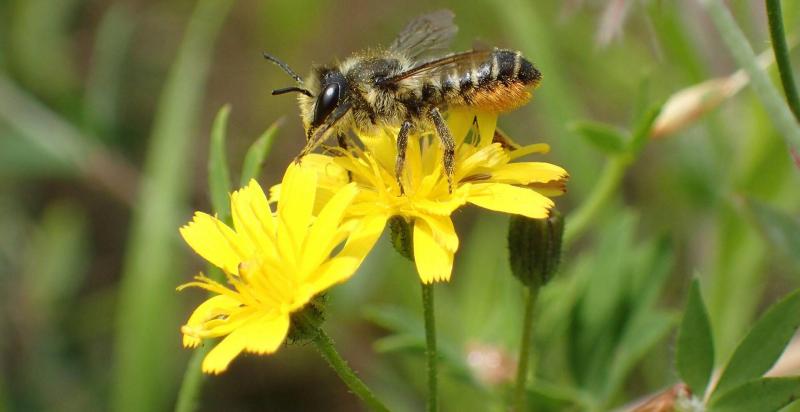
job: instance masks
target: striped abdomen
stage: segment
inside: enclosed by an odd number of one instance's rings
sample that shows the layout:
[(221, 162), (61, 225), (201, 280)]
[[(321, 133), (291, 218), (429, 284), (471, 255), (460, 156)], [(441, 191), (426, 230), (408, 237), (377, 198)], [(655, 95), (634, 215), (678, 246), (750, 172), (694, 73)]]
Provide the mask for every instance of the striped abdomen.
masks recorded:
[(472, 107), (491, 112), (503, 112), (512, 110), (526, 103), (531, 97), (530, 88), (536, 87), (541, 79), (541, 73), (527, 60), (519, 52), (498, 49), (493, 51), (485, 61), (473, 63), (471, 67), (464, 67), (459, 70), (443, 75), (440, 81), (442, 93), (447, 104), (451, 106), (463, 106)]

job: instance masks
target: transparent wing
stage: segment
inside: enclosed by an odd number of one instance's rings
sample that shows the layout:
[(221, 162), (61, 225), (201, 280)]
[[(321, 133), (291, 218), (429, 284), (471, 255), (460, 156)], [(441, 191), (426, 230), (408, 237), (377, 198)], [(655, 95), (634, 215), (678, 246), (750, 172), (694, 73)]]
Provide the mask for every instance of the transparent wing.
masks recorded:
[(453, 74), (459, 76), (479, 66), (490, 58), (493, 50), (474, 50), (465, 52), (453, 54), (430, 61), (422, 63), (404, 72), (386, 79), (380, 82), (385, 84), (397, 82), (404, 79), (421, 78), (428, 78), (442, 76), (447, 76)]
[(400, 33), (390, 46), (390, 50), (404, 54), (412, 60), (416, 60), (425, 55), (446, 50), (459, 29), (453, 22), (454, 12), (444, 9), (420, 16), (411, 21)]

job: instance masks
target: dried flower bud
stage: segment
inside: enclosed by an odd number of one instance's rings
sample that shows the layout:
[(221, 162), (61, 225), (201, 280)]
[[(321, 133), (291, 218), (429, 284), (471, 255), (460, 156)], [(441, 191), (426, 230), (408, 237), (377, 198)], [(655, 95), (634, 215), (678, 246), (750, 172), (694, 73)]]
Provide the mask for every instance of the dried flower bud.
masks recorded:
[(526, 286), (537, 288), (546, 284), (552, 277), (557, 270), (559, 264), (564, 224), (563, 216), (556, 210), (552, 209), (548, 218), (542, 219), (533, 219), (517, 215), (511, 217), (508, 234), (509, 256), (512, 273)]
[(395, 216), (389, 219), (388, 223), (391, 233), (390, 239), (395, 250), (402, 256), (414, 262), (413, 249), (413, 235), (411, 223), (401, 216)]

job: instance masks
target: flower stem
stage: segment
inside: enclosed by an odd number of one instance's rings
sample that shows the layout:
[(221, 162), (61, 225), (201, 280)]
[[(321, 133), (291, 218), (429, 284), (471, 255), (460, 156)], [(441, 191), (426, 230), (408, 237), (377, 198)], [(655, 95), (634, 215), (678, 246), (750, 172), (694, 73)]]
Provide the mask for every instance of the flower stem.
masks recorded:
[(538, 294), (538, 287), (527, 287), (527, 292), (523, 324), (523, 328), (517, 370), (516, 386), (514, 396), (514, 411), (520, 412), (525, 410), (526, 396), (526, 391), (525, 391), (530, 361), (530, 351), (533, 327), (532, 326), (533, 311)]
[(433, 285), (422, 283), (422, 293), (426, 339), (426, 351), (428, 379), (428, 391), (427, 412), (434, 412), (438, 410), (437, 381), (438, 374), (437, 361), (437, 350), (435, 326), (434, 306)]
[(573, 241), (580, 237), (601, 210), (615, 193), (630, 163), (630, 162), (622, 158), (618, 157), (609, 160), (605, 166), (597, 183), (589, 196), (576, 211), (571, 214), (566, 224), (564, 236), (564, 243), (565, 247), (569, 247)]
[(184, 377), (179, 390), (177, 402), (175, 408), (175, 412), (192, 412), (197, 409), (200, 390), (205, 377), (201, 372), (201, 364), (204, 357), (210, 349), (210, 345), (206, 344), (195, 350), (192, 354), (188, 364), (184, 373)]
[(354, 393), (372, 409), (376, 411), (390, 411), (380, 400), (379, 401), (364, 383), (355, 373), (336, 350), (332, 339), (320, 328), (319, 333), (313, 341), (319, 352), (350, 390)]
[(788, 46), (785, 38), (783, 21), (780, 0), (766, 0), (766, 6), (772, 44), (782, 84), (787, 102), (796, 119), (800, 122), (800, 98), (798, 95), (797, 87), (794, 81), (791, 64), (789, 59)]

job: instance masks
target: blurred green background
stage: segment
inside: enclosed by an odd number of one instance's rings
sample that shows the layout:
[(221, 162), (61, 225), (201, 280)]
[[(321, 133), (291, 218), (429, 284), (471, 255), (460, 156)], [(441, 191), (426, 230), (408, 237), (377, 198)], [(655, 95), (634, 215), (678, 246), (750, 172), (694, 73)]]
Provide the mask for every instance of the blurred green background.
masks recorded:
[[(235, 182), (248, 147), (276, 120), (283, 119), (259, 179), (264, 186), (274, 185), (305, 141), (294, 98), (269, 96), (272, 89), (290, 85), (291, 79), (260, 56), (263, 50), (279, 56), (304, 75), (312, 63), (326, 63), (367, 47), (387, 45), (411, 17), (443, 7), (454, 10), (460, 30), (454, 50), (468, 49), (476, 38), (495, 46), (521, 50), (545, 75), (532, 103), (500, 119), (500, 127), (522, 143), (547, 142), (554, 148), (545, 160), (565, 166), (571, 173), (568, 193), (556, 201), (569, 221), (602, 184), (611, 184), (608, 197), (571, 234), (559, 277), (545, 289), (536, 307), (534, 361), (536, 378), (529, 402), (540, 410), (609, 410), (667, 387), (679, 380), (672, 367), (674, 332), (692, 275), (699, 276), (709, 308), (720, 364), (764, 307), (800, 284), (800, 174), (766, 110), (750, 89), (695, 108), (710, 112), (677, 131), (649, 141), (627, 161), (612, 145), (585, 136), (593, 130), (635, 130), (649, 110), (682, 89), (738, 70), (704, 9), (696, 1), (621, 0), (406, 2), (345, 1), (235, 2), (228, 0), (167, 1), (6, 0), (0, 3), (0, 388), (0, 411), (171, 410), (191, 352), (180, 347), (179, 327), (203, 296), (200, 291), (178, 293), (173, 289), (204, 267), (178, 237), (178, 227), (189, 219), (193, 210), (210, 210), (207, 169), (210, 129), (216, 111), (231, 104), (226, 151)], [(462, 241), (451, 283), (436, 286), (442, 366), (442, 410), (500, 410), (514, 375), (523, 294), (508, 270), (505, 241), (507, 217), (466, 208), (454, 215)], [(412, 411), (424, 407), (424, 344), (418, 282), (412, 266), (381, 241), (355, 278), (331, 292), (326, 328), (345, 357), (392, 409)], [(240, 356), (225, 374), (204, 380), (199, 400), (199, 410), (349, 411), (364, 408), (309, 346), (291, 344), (272, 357)], [(763, 2), (732, 0), (727, 3), (757, 54), (770, 48)], [(800, 9), (785, 1), (785, 25), (790, 38), (799, 34)], [(778, 86), (774, 67), (768, 71)]]

